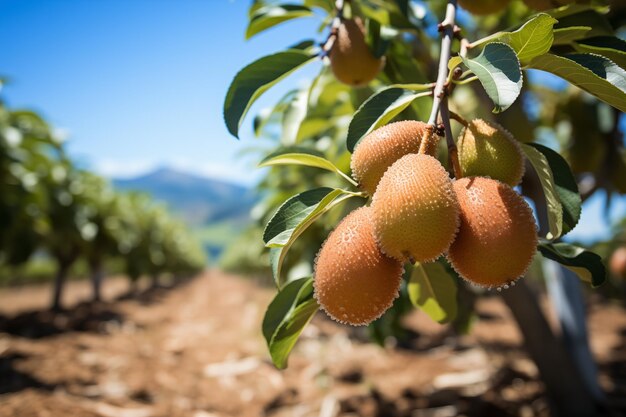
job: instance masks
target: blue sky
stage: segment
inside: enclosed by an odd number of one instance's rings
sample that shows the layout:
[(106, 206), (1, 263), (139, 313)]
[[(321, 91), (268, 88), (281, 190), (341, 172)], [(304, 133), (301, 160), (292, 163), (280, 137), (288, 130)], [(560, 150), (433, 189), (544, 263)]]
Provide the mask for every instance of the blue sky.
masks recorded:
[[(254, 168), (255, 161), (235, 156), (254, 143), (251, 133), (251, 116), (244, 123), (240, 142), (229, 136), (222, 120), (222, 104), (229, 84), (236, 71), (254, 60), (314, 34), (320, 22), (318, 18), (309, 18), (287, 23), (245, 41), (244, 36), (249, 0), (0, 0), (0, 74), (12, 79), (2, 94), (12, 107), (29, 107), (41, 112), (54, 126), (64, 129), (68, 135), (68, 148), (73, 158), (83, 165), (109, 176), (129, 176), (165, 165), (246, 184), (254, 183), (261, 173)], [(616, 200), (609, 219), (604, 218), (602, 196), (595, 196), (585, 206), (583, 217), (572, 238), (587, 239), (607, 234), (608, 221), (626, 215), (625, 199)], [(253, 107), (250, 114), (276, 101), (289, 87), (306, 80), (316, 69), (311, 68), (291, 76), (289, 81), (273, 89)]]
[[(249, 0), (0, 0), (0, 34), (2, 55), (0, 73), (12, 79), (3, 94), (12, 107), (30, 107), (39, 111), (56, 126), (68, 130), (68, 151), (82, 164), (107, 175), (126, 176), (160, 165), (172, 165), (193, 171), (251, 184), (259, 174), (251, 161), (235, 160), (234, 156), (252, 141), (249, 117), (243, 127), (242, 143), (229, 136), (222, 120), (222, 105), (229, 83), (236, 72), (254, 59), (285, 47), (306, 33), (314, 33), (320, 21), (315, 18), (304, 19), (261, 34), (246, 43), (244, 36)], [(280, 88), (267, 95), (255, 108), (272, 103), (281, 92)]]

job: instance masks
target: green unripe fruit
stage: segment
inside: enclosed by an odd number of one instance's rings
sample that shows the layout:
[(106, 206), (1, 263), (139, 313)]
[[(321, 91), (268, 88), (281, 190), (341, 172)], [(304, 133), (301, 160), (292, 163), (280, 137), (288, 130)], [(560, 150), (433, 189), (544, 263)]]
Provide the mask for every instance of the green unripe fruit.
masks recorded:
[(383, 176), (372, 199), (373, 220), (376, 239), (384, 253), (402, 261), (409, 259), (419, 262), (432, 261), (447, 251), (455, 236), (459, 222), (459, 209), (452, 187), (452, 182), (447, 172), (438, 160), (432, 156), (421, 154), (411, 154), (403, 157), (394, 163)]
[(457, 4), (474, 15), (486, 15), (496, 13), (501, 11), (505, 9), (509, 4), (511, 0), (459, 0)]
[(371, 51), (365, 40), (365, 30), (362, 21), (356, 17), (355, 19), (343, 20), (338, 29), (336, 38), (329, 55), (332, 70), (336, 78), (343, 83), (353, 86), (361, 86), (367, 84), (375, 78), (382, 68), (384, 61), (382, 58), (376, 58)]
[(520, 146), (510, 133), (496, 123), (487, 122), (481, 119), (477, 119), (470, 122), (462, 132), (457, 143), (459, 163), (464, 177), (471, 176), (485, 176), (501, 181), (511, 186), (519, 184), (524, 173), (524, 157)]
[(477, 285), (487, 287), (499, 287), (513, 282), (525, 273), (529, 266), (535, 253), (538, 238), (536, 224), (531, 209), (524, 199), (509, 186), (493, 179), (477, 177), (459, 179), (454, 182), (454, 189), (460, 208), (460, 216), (461, 220), (459, 232), (447, 255), (452, 267), (465, 279)]
[(363, 207), (352, 212), (342, 220), (335, 230), (328, 237), (318, 255), (315, 265), (314, 281), (315, 297), (322, 308), (336, 321), (353, 325), (366, 325), (378, 318), (392, 305), (394, 299), (398, 297), (403, 271), (403, 267), (401, 263), (384, 255), (374, 240), (370, 207)]
[(428, 124), (418, 121), (400, 121), (378, 128), (363, 138), (357, 145), (352, 156), (351, 163), (352, 173), (362, 189), (373, 195), (380, 180), (385, 172), (392, 164), (405, 155), (418, 152)]

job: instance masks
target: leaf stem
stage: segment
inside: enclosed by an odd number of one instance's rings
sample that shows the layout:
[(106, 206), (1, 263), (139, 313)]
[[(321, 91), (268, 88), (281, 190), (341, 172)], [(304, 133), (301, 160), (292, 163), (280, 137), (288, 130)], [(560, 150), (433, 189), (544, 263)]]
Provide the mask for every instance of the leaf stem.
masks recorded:
[(478, 77), (476, 76), (472, 76), (470, 77), (456, 81), (452, 81), (457, 85), (463, 85), (468, 84), (477, 80), (478, 80)]
[(433, 106), (431, 112), (428, 122), (431, 126), (436, 126), (440, 107), (446, 93), (446, 81), (448, 77), (448, 63), (450, 59), (452, 41), (455, 35), (454, 31), (455, 25), (457, 0), (448, 0), (445, 17), (438, 27), (443, 32), (437, 80), (434, 92)]
[(357, 187), (358, 187), (358, 183), (355, 181), (349, 176), (343, 172), (339, 169), (338, 168), (336, 172), (350, 183), (354, 186)]

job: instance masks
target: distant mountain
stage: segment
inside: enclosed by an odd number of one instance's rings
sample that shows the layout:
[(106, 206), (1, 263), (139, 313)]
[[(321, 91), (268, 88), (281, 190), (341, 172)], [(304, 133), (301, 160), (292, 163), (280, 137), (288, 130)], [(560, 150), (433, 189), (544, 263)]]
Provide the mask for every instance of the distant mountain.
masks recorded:
[(248, 188), (223, 181), (203, 177), (168, 168), (161, 168), (152, 172), (130, 179), (113, 179), (113, 185), (120, 190), (129, 190), (145, 192), (151, 195), (154, 199), (164, 202), (172, 211), (180, 216), (189, 224), (193, 226), (201, 226), (229, 221), (248, 221), (249, 213), (256, 200), (254, 193)]

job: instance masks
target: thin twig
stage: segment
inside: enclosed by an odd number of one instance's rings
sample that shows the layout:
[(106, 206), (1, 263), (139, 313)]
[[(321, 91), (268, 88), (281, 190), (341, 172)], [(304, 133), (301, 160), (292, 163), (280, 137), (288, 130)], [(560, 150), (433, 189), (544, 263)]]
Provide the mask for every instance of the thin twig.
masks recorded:
[(446, 93), (446, 81), (448, 77), (448, 63), (450, 59), (452, 41), (455, 35), (454, 34), (457, 0), (448, 0), (445, 18), (439, 26), (443, 33), (440, 56), (438, 74), (436, 85), (434, 91), (434, 96), (433, 105), (428, 122), (431, 126), (436, 126), (437, 118), (442, 101)]
[(328, 37), (322, 46), (321, 56), (325, 56), (329, 54), (335, 42), (338, 35), (338, 30), (342, 20), (343, 20), (344, 0), (336, 0), (335, 3), (336, 14), (331, 23), (330, 28), (330, 32)]
[(450, 118), (458, 122), (464, 126), (467, 127), (468, 125), (468, 121), (458, 114), (452, 111), (449, 111), (449, 114)]
[(442, 121), (445, 130), (445, 134), (449, 157), (449, 161), (451, 166), (452, 166), (455, 178), (459, 179), (462, 177), (462, 173), (459, 162), (458, 157), (458, 152), (453, 136), (450, 121), (450, 112), (448, 108), (448, 101), (447, 97), (442, 100), (440, 108)]

